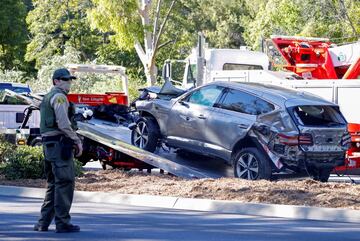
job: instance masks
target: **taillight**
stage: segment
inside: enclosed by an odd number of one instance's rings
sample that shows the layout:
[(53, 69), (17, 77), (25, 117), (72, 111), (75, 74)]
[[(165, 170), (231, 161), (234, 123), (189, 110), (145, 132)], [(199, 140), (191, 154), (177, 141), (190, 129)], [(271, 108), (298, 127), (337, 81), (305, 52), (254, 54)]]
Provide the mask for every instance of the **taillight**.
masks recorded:
[(299, 145), (298, 144), (298, 138), (297, 134), (296, 136), (289, 136), (282, 134), (278, 133), (280, 134), (277, 135), (279, 143), (286, 145), (293, 146)]
[(277, 135), (279, 143), (290, 146), (303, 145), (313, 145), (313, 139), (311, 134), (303, 134), (291, 136), (288, 136), (283, 134), (279, 134)]
[(300, 134), (298, 138), (299, 142), (299, 145), (311, 145), (309, 146), (313, 145), (313, 139), (311, 134), (306, 133), (304, 134)]

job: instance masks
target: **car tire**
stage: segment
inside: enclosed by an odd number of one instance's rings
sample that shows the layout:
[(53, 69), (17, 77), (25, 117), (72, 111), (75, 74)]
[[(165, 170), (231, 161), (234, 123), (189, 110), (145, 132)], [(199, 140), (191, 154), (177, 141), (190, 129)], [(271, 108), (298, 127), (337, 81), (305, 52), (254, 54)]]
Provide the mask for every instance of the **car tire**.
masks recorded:
[(142, 117), (137, 121), (137, 125), (132, 131), (131, 137), (131, 141), (132, 145), (133, 145), (150, 152), (154, 152), (156, 150), (158, 143), (160, 135), (160, 132), (157, 124), (156, 123), (155, 119), (150, 117)]
[(261, 151), (256, 148), (251, 147), (242, 149), (235, 154), (233, 164), (235, 177), (244, 179), (253, 180), (264, 179), (269, 180), (271, 179), (272, 171), (269, 158)]
[(38, 137), (34, 139), (30, 142), (30, 146), (34, 146), (32, 147), (38, 146), (42, 146), (42, 138), (40, 137)]
[(327, 182), (329, 178), (332, 171), (332, 169), (330, 168), (325, 168), (321, 169), (318, 169), (316, 175), (313, 175), (313, 179), (317, 181), (323, 182)]

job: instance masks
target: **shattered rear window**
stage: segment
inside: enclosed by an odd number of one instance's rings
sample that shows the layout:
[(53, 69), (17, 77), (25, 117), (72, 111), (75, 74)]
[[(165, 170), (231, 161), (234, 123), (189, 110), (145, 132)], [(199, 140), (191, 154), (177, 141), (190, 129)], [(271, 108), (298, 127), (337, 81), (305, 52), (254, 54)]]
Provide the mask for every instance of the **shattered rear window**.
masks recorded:
[(307, 126), (334, 126), (345, 125), (346, 123), (345, 119), (342, 116), (337, 108), (333, 106), (298, 106), (294, 108), (294, 115), (297, 121), (300, 125)]

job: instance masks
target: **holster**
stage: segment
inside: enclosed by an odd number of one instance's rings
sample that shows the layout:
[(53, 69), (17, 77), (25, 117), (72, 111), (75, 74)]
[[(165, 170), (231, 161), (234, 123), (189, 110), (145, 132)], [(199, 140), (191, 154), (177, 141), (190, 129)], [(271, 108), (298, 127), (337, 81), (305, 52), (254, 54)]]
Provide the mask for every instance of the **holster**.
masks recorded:
[(62, 136), (59, 141), (61, 148), (61, 157), (63, 160), (67, 160), (71, 159), (73, 155), (73, 151), (74, 141), (70, 138), (63, 136)]

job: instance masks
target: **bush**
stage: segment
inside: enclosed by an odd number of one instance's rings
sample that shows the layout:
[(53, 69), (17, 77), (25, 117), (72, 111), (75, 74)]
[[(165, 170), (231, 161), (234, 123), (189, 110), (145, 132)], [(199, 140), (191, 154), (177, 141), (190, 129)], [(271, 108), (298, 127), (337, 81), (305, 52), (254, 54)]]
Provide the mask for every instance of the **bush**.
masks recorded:
[[(20, 146), (12, 152), (7, 154), (7, 160), (3, 168), (3, 173), (6, 179), (12, 180), (19, 179), (32, 179), (45, 178), (44, 169), (44, 157), (42, 147)], [(82, 165), (79, 161), (75, 160), (75, 175), (77, 176), (82, 174)]]
[(4, 174), (6, 178), (11, 180), (18, 179), (31, 179), (42, 178), (44, 177), (43, 164), (44, 159), (42, 149), (41, 147), (19, 146), (16, 150), (9, 155), (4, 170)]
[(15, 146), (7, 141), (3, 135), (0, 135), (0, 164), (2, 164), (6, 162), (10, 154), (14, 151), (15, 147)]

